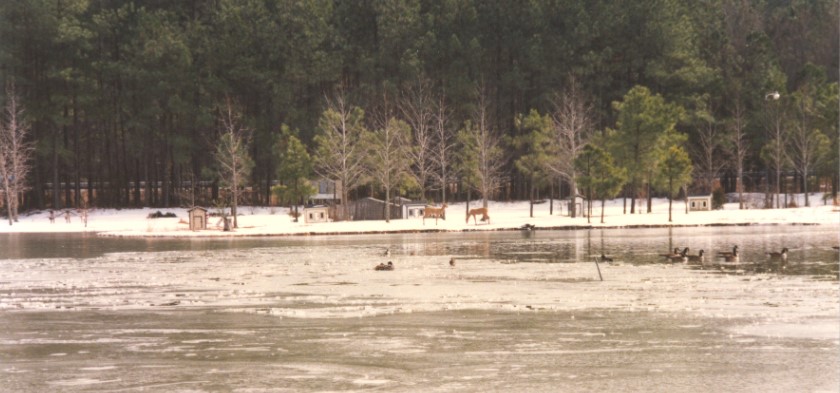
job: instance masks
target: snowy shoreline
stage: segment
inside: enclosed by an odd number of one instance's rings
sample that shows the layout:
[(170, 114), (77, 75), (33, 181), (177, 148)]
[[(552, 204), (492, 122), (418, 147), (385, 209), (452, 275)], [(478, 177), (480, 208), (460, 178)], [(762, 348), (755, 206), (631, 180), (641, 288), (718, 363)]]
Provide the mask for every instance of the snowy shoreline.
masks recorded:
[[(685, 212), (683, 202), (675, 202), (672, 212), (673, 222), (668, 222), (668, 200), (654, 198), (652, 213), (625, 214), (623, 200), (618, 199), (607, 202), (604, 213), (605, 223), (600, 223), (601, 214), (600, 206), (593, 206), (591, 223), (584, 217), (572, 218), (564, 214), (565, 201), (556, 201), (551, 215), (548, 202), (535, 205), (532, 218), (528, 201), (508, 202), (493, 202), (489, 204), (490, 222), (475, 224), (471, 218), (469, 222), (462, 221), (466, 210), (466, 203), (453, 203), (447, 209), (447, 219), (437, 221), (418, 218), (370, 221), (323, 222), (317, 223), (293, 222), (289, 207), (239, 207), (239, 228), (226, 233), (215, 225), (219, 218), (211, 217), (207, 230), (190, 231), (187, 222), (187, 213), (185, 208), (95, 209), (90, 211), (87, 225), (83, 224), (78, 216), (71, 211), (70, 222), (65, 221), (64, 214), (58, 214), (54, 223), (50, 223), (48, 211), (36, 212), (21, 217), (20, 221), (12, 226), (0, 224), (0, 233), (89, 233), (112, 237), (165, 237), (180, 238), (203, 237), (238, 237), (401, 234), (444, 233), (520, 230), (523, 225), (532, 225), (537, 230), (566, 230), (660, 228), (772, 225), (840, 225), (840, 211), (837, 206), (827, 205), (779, 209), (738, 209), (738, 203), (727, 203), (722, 210)], [(150, 214), (158, 212), (175, 214), (174, 218), (148, 218)], [(477, 206), (480, 202), (472, 201), (469, 206)], [(804, 199), (801, 194), (795, 199)]]
[[(302, 236), (329, 236), (362, 235), (419, 234), (458, 233), (517, 231), (524, 231), (518, 227), (500, 227), (487, 229), (458, 229), (454, 230), (440, 229), (417, 229), (374, 231), (319, 232), (276, 233), (256, 234), (230, 232), (220, 235), (207, 237), (279, 237)], [(551, 231), (569, 231), (599, 229), (632, 229), (665, 228), (718, 227), (774, 226), (814, 226), (825, 225), (820, 223), (762, 223), (744, 222), (742, 223), (718, 223), (696, 224), (666, 225), (647, 224), (629, 225), (603, 225), (599, 226), (587, 225), (573, 225), (536, 228), (532, 230)], [(116, 232), (104, 232), (96, 234), (106, 237), (147, 237), (151, 238), (169, 236), (180, 237), (166, 233), (156, 234), (152, 233), (139, 235), (135, 234), (123, 234)]]

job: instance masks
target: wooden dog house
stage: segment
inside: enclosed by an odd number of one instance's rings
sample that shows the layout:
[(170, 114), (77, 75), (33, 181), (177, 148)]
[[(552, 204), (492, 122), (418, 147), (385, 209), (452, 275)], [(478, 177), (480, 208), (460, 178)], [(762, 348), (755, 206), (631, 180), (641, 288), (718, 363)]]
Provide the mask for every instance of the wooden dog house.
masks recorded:
[(200, 207), (193, 207), (187, 211), (189, 219), (189, 227), (191, 231), (203, 230), (207, 229), (207, 209)]

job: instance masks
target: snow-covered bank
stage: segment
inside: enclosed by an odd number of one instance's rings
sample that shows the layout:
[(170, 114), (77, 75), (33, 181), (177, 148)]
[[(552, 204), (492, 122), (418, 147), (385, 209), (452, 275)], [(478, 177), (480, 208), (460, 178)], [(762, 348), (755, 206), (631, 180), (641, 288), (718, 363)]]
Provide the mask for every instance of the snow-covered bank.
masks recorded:
[[(593, 205), (593, 217), (588, 221), (586, 217), (570, 218), (564, 210), (565, 202), (555, 201), (553, 215), (549, 213), (550, 207), (548, 202), (535, 205), (532, 218), (529, 214), (529, 203), (525, 201), (506, 203), (493, 201), (489, 206), (490, 222), (474, 224), (472, 220), (465, 222), (465, 203), (454, 203), (446, 209), (447, 219), (436, 222), (432, 219), (423, 220), (419, 218), (386, 221), (365, 221), (314, 223), (294, 222), (287, 208), (260, 208), (240, 207), (239, 228), (232, 232), (224, 232), (213, 226), (218, 219), (211, 217), (209, 224), (213, 229), (194, 231), (188, 230), (186, 210), (181, 208), (165, 209), (126, 209), (120, 210), (98, 209), (90, 211), (87, 225), (83, 224), (78, 216), (71, 216), (68, 224), (63, 215), (57, 216), (54, 223), (50, 223), (47, 212), (38, 212), (23, 217), (13, 225), (0, 225), (0, 233), (93, 232), (111, 236), (180, 237), (209, 237), (381, 233), (437, 231), (459, 231), (515, 229), (525, 224), (535, 225), (537, 229), (567, 229), (596, 227), (675, 226), (791, 224), (796, 225), (840, 225), (840, 211), (837, 206), (823, 205), (817, 193), (811, 197), (813, 207), (778, 209), (757, 209), (739, 210), (737, 203), (727, 203), (722, 210), (685, 213), (683, 201), (675, 201), (673, 207), (673, 222), (668, 222), (668, 200), (654, 199), (652, 214), (624, 214), (623, 201), (619, 199), (606, 202), (605, 223), (600, 223), (600, 204)], [(174, 213), (178, 218), (147, 218), (149, 214), (157, 211)], [(479, 202), (473, 202), (470, 206), (475, 207)]]

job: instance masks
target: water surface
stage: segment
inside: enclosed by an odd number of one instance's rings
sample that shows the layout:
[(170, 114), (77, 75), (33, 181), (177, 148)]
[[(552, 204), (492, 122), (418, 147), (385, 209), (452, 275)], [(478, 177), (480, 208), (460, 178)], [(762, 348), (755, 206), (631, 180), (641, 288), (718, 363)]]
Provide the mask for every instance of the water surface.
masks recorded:
[[(837, 227), (803, 226), (760, 226), (512, 232), (497, 232), (186, 240), (104, 238), (81, 234), (0, 235), (0, 391), (19, 392), (69, 391), (230, 392), (370, 391), (443, 392), (502, 391), (739, 392), (839, 391), (837, 315)], [(678, 246), (715, 253), (738, 244), (743, 254), (736, 270), (668, 263), (658, 255)], [(600, 265), (606, 281), (598, 281), (593, 260), (604, 253), (616, 261)], [(769, 261), (766, 252), (791, 249), (787, 264)], [(398, 263), (395, 272), (373, 272), (372, 265), (390, 259)], [(829, 335), (810, 333), (828, 327)], [(456, 267), (446, 263), (455, 256)]]

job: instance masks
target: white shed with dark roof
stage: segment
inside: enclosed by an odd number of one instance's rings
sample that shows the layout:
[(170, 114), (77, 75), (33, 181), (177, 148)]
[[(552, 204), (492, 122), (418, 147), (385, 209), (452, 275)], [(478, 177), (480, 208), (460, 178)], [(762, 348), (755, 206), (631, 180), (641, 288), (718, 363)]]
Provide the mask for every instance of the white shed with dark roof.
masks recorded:
[(687, 196), (687, 202), (689, 207), (689, 211), (708, 211), (712, 210), (712, 195), (699, 195), (697, 196)]

